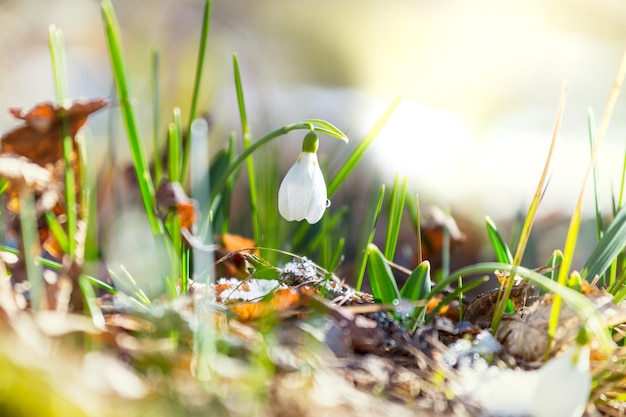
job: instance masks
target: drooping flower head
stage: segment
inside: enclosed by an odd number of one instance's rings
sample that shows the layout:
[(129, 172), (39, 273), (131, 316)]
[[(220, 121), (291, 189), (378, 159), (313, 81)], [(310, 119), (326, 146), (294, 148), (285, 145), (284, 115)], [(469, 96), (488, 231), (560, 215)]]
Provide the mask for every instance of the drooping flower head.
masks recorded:
[(299, 221), (306, 219), (310, 224), (317, 223), (323, 215), (328, 204), (326, 184), (318, 162), (317, 153), (319, 140), (315, 132), (309, 132), (303, 140), (302, 150), (295, 164), (289, 169), (280, 186), (278, 194), (278, 205), (281, 216), (289, 221)]

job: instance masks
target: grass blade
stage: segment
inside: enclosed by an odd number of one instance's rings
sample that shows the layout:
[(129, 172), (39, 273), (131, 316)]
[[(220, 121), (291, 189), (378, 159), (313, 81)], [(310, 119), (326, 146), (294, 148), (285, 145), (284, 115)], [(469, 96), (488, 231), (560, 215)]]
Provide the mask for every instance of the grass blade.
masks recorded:
[[(258, 196), (257, 175), (255, 171), (253, 157), (251, 155), (246, 158), (246, 163), (248, 174), (248, 179), (250, 203), (254, 241), (258, 243), (261, 238), (261, 232), (258, 203)], [(234, 78), (238, 105), (240, 117), (244, 149), (249, 148), (251, 144), (250, 129), (247, 116), (239, 66), (236, 53), (233, 56)]]
[(85, 303), (92, 319), (93, 324), (99, 329), (105, 331), (106, 329), (106, 324), (105, 319), (98, 301), (97, 295), (93, 288), (88, 280), (81, 276), (78, 280), (78, 284), (85, 299)]
[(624, 202), (624, 188), (626, 188), (626, 152), (624, 152), (624, 162), (622, 168), (622, 179), (620, 182), (619, 192), (619, 196), (617, 200), (617, 207), (622, 207)]
[(336, 269), (339, 265), (342, 259), (343, 254), (343, 250), (345, 246), (345, 239), (346, 238), (343, 237), (339, 238), (338, 242), (331, 259), (329, 263), (328, 271), (332, 272), (336, 270)]
[(422, 247), (421, 224), (419, 208), (419, 196), (417, 194), (414, 202), (411, 198), (407, 200), (407, 208), (409, 212), (410, 217), (416, 232), (416, 258), (419, 265), (423, 260)]
[(152, 112), (153, 148), (154, 174), (155, 185), (159, 183), (163, 175), (162, 159), (160, 153), (159, 138), (160, 104), (159, 81), (159, 68), (160, 56), (158, 50), (153, 49), (151, 55), (151, 79), (152, 101)]
[(151, 174), (146, 159), (145, 152), (137, 125), (135, 110), (131, 103), (131, 97), (127, 79), (125, 63), (122, 54), (120, 28), (111, 1), (105, 0), (101, 7), (103, 15), (107, 41), (117, 93), (121, 103), (121, 108), (139, 186), (146, 212), (153, 234), (163, 234), (163, 225), (156, 215), (155, 206), (155, 192)]
[[(554, 151), (563, 116), (569, 83), (565, 81), (562, 86), (558, 109), (550, 146), (542, 174), (522, 228), (519, 240), (513, 260), (513, 265), (516, 266), (520, 265), (527, 245), (538, 208), (547, 185), (552, 158)], [(508, 280), (504, 291), (500, 291), (496, 305), (491, 328), (492, 333), (496, 333), (500, 322), (505, 311), (507, 300), (509, 299), (513, 285), (513, 280)]]
[(41, 250), (37, 225), (37, 220), (34, 196), (31, 192), (23, 187), (19, 193), (20, 214), (19, 218), (20, 222), (24, 261), (26, 272), (30, 286), (31, 308), (34, 310), (46, 310), (48, 306), (46, 292), (46, 286), (41, 265), (36, 258), (41, 254)]
[[(67, 240), (66, 253), (73, 257), (75, 256), (76, 242), (75, 237), (78, 217), (76, 201), (76, 181), (75, 174), (72, 168), (72, 162), (74, 150), (74, 140), (68, 133), (69, 131), (68, 120), (63, 118), (62, 128), (64, 167), (64, 177), (67, 224)], [(49, 42), (57, 100), (63, 109), (68, 103), (69, 90), (67, 83), (67, 73), (65, 51), (62, 31), (51, 24), (49, 28)]]
[(416, 301), (424, 299), (430, 291), (431, 287), (430, 265), (429, 261), (424, 261), (417, 266), (410, 274), (401, 290), (400, 295), (405, 298), (411, 301)]
[(57, 216), (53, 212), (48, 210), (44, 214), (45, 219), (47, 224), (50, 231), (53, 235), (62, 252), (69, 253), (70, 248), (69, 247), (68, 236), (67, 234), (58, 220)]
[(398, 178), (400, 177), (396, 176), (392, 193), (390, 200), (390, 212), (387, 232), (384, 249), (384, 253), (387, 260), (393, 261), (397, 244), (402, 217), (404, 211), (407, 183), (408, 179), (405, 176), (401, 186)]
[[(366, 219), (371, 219), (371, 222), (365, 224), (370, 224), (369, 231), (364, 239), (365, 241), (363, 246), (362, 244), (363, 250), (359, 252), (359, 258), (355, 264), (359, 266), (357, 271), (355, 288), (358, 292), (361, 290), (368, 257), (367, 254), (367, 249), (371, 243), (372, 244), (376, 228), (376, 225), (383, 205), (385, 190), (385, 185), (381, 184), (376, 203), (376, 205), (368, 204), (368, 207), (374, 207), (374, 210), (366, 216)], [(374, 202), (371, 198), (370, 201)]]
[[(400, 98), (397, 98), (385, 111), (376, 122), (373, 127), (359, 144), (338, 172), (333, 177), (327, 188), (328, 194), (329, 197), (333, 195), (339, 187), (347, 178), (362, 158), (365, 152), (370, 146), (389, 120), (400, 102)], [(317, 120), (317, 126), (323, 126)]]
[(597, 276), (602, 276), (609, 267), (614, 259), (620, 255), (625, 250), (626, 244), (626, 210), (623, 206), (619, 211), (590, 255), (581, 272), (581, 276), (585, 279), (590, 280)]
[(557, 280), (558, 274), (558, 270), (560, 266), (563, 261), (563, 253), (559, 250), (555, 250), (547, 262), (545, 266), (548, 270), (543, 275), (553, 281)]
[[(200, 41), (194, 83), (192, 99), (189, 116), (188, 131), (190, 131), (192, 123), (196, 118), (199, 95), (204, 67), (206, 52), (206, 47), (208, 39), (211, 16), (211, 0), (206, 0), (204, 9)], [(190, 140), (188, 140), (183, 153), (181, 177), (181, 184), (185, 184), (189, 160), (190, 146), (191, 148)]]
[(168, 127), (168, 147), (169, 151), (168, 158), (168, 169), (169, 179), (174, 182), (181, 182), (182, 178), (182, 172), (181, 167), (182, 159), (183, 137), (181, 116), (181, 112), (180, 108), (174, 108), (172, 121)]
[(503, 263), (513, 264), (514, 259), (512, 254), (508, 246), (498, 231), (496, 225), (488, 215), (485, 220), (488, 236), (493, 246), (497, 261)]
[[(598, 150), (607, 130), (626, 72), (626, 52), (623, 57), (614, 82), (600, 125), (595, 143), (591, 151), (591, 155), (574, 212), (571, 219), (564, 248), (563, 259), (557, 279), (560, 284), (564, 284), (567, 280), (573, 258), (581, 220), (584, 191), (590, 175), (596, 162)], [(553, 336), (557, 324), (561, 299), (557, 293), (554, 300), (549, 331)]]
[(373, 296), (376, 301), (383, 304), (387, 304), (392, 303), (401, 297), (397, 285), (396, 281), (391, 269), (382, 253), (374, 244), (370, 244), (367, 249), (368, 257), (368, 265), (370, 284)]
[[(594, 203), (596, 223), (597, 233), (597, 237), (598, 241), (601, 239), (604, 227), (603, 226), (601, 211), (599, 205), (598, 187), (597, 180), (598, 175), (597, 168), (597, 164), (594, 164), (593, 169), (593, 183)], [(588, 129), (590, 148), (593, 149), (595, 134), (595, 122), (593, 112), (590, 107), (588, 110)]]

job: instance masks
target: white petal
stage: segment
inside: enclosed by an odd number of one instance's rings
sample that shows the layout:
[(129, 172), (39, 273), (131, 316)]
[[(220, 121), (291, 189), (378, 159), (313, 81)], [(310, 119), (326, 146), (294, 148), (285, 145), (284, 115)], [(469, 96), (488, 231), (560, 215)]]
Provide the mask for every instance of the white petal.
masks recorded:
[(319, 166), (316, 154), (310, 154), (312, 158), (309, 166), (312, 176), (311, 199), (307, 211), (306, 220), (311, 224), (317, 223), (323, 215), (327, 206), (327, 190), (323, 175)]
[(309, 223), (314, 223), (320, 220), (325, 210), (327, 193), (323, 175), (318, 165), (317, 155), (309, 152), (302, 152), (296, 163), (290, 168), (282, 182), (278, 194), (279, 212), (286, 220), (291, 221), (295, 220), (300, 221), (306, 218)]
[(590, 356), (590, 350), (588, 346), (582, 346), (575, 344), (560, 355), (549, 360), (537, 372), (541, 374), (536, 393), (534, 404), (533, 417), (577, 417), (583, 415), (590, 395), (592, 378), (591, 377), (589, 360)]

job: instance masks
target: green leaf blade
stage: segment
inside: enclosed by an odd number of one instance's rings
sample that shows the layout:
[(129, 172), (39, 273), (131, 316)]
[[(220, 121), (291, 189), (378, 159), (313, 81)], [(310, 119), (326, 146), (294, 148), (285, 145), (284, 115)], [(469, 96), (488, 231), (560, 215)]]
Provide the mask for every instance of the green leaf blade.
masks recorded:
[(397, 285), (396, 281), (388, 264), (382, 253), (374, 244), (370, 244), (367, 249), (368, 255), (370, 278), (370, 283), (373, 295), (376, 301), (385, 304), (392, 303), (401, 297)]
[(503, 263), (513, 264), (514, 259), (512, 253), (504, 240), (500, 234), (495, 224), (488, 215), (485, 220), (488, 236), (493, 247), (496, 257), (497, 261)]
[(417, 266), (408, 277), (407, 280), (401, 290), (400, 294), (402, 298), (405, 298), (411, 301), (416, 301), (425, 299), (430, 290), (431, 286), (430, 265), (429, 261), (424, 261)]

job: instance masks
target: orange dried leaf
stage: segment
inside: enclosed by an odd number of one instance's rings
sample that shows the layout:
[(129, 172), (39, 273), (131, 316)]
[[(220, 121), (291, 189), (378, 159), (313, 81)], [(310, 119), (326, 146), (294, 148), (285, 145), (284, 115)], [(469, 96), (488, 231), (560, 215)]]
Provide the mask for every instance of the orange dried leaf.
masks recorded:
[(65, 108), (49, 102), (39, 104), (29, 110), (14, 108), (9, 110), (13, 116), (25, 122), (24, 124), (8, 132), (2, 137), (1, 148), (2, 153), (14, 153), (28, 158), (38, 165), (45, 166), (49, 164), (54, 164), (61, 159), (63, 154), (62, 139), (64, 119), (66, 122), (67, 134), (73, 138), (77, 132), (84, 124), (90, 114), (104, 107), (109, 103), (106, 99), (100, 98), (86, 101), (77, 101)]
[(173, 210), (180, 222), (181, 227), (191, 230), (198, 217), (197, 213), (196, 202), (187, 196), (180, 183), (170, 181), (163, 179), (159, 184), (155, 196), (157, 204), (163, 211), (166, 214)]
[(255, 247), (255, 242), (252, 240), (239, 235), (226, 233), (221, 236), (221, 239), (224, 249), (229, 252), (247, 248)]
[(269, 301), (249, 302), (243, 302), (234, 304), (229, 307), (232, 312), (238, 315), (241, 320), (245, 321), (249, 321), (278, 313), (287, 313), (293, 311), (302, 306), (303, 300), (300, 294), (297, 290), (290, 288), (283, 288), (274, 292)]

